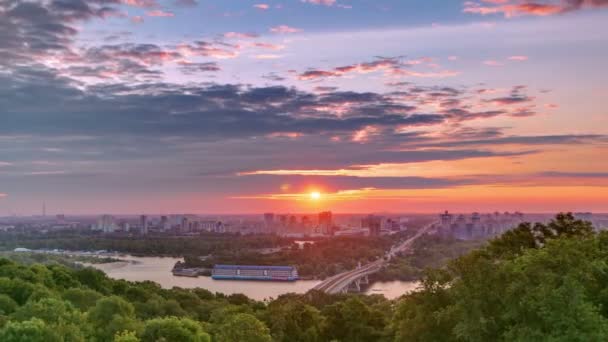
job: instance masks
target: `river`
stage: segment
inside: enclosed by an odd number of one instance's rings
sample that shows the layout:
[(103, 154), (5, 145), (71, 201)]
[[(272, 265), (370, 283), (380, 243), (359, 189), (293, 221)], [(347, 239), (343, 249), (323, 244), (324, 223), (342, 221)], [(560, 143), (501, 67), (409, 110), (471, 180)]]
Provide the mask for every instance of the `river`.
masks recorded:
[[(116, 279), (123, 279), (131, 281), (153, 281), (165, 288), (179, 287), (184, 288), (203, 288), (213, 292), (228, 294), (242, 293), (253, 299), (262, 300), (269, 298), (277, 298), (280, 294), (291, 293), (305, 293), (320, 282), (316, 280), (302, 280), (294, 282), (233, 281), (221, 280), (214, 280), (210, 277), (201, 276), (196, 278), (174, 276), (171, 272), (175, 262), (183, 260), (179, 258), (159, 257), (137, 257), (126, 255), (119, 258), (125, 261), (110, 263), (89, 265), (105, 272), (109, 276)], [(373, 283), (365, 294), (382, 294), (391, 299), (396, 298), (407, 292), (416, 288), (416, 282), (396, 282)]]

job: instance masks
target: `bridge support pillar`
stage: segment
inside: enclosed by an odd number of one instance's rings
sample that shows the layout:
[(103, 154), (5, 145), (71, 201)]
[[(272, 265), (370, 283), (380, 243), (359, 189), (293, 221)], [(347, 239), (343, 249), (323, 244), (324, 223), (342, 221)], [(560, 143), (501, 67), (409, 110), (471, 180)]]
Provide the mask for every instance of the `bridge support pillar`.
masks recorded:
[(353, 292), (358, 293), (356, 292), (361, 292), (361, 279), (356, 279), (358, 280), (355, 280), (351, 283), (345, 288), (343, 293)]

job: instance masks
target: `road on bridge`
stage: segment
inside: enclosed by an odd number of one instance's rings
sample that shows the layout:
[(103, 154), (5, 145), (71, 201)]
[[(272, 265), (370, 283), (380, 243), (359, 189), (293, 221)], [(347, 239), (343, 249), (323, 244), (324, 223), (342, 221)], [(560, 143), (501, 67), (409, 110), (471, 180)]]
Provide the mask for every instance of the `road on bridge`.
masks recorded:
[(384, 257), (353, 270), (344, 272), (331, 277), (322, 282), (312, 289), (322, 291), (329, 294), (333, 294), (343, 292), (348, 289), (348, 286), (352, 283), (360, 279), (379, 271), (388, 261), (398, 253), (407, 252), (411, 247), (416, 239), (427, 233), (433, 226), (437, 222), (432, 222), (416, 232), (416, 234), (405, 241), (396, 246), (394, 246), (386, 253)]

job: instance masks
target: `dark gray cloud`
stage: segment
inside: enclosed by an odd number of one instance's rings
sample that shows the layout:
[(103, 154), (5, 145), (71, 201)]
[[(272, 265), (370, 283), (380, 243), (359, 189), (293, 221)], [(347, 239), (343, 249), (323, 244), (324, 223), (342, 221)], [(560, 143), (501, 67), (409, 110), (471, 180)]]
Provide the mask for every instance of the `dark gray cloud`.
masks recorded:
[[(34, 132), (40, 134), (91, 134), (102, 135), (121, 133), (138, 135), (153, 134), (165, 134), (200, 135), (214, 137), (243, 137), (281, 132), (296, 132), (308, 134), (327, 132), (352, 132), (371, 125), (389, 127), (431, 125), (443, 122), (443, 116), (435, 114), (407, 114), (414, 108), (393, 103), (390, 99), (378, 94), (349, 92), (337, 92), (319, 95), (281, 86), (269, 87), (249, 87), (237, 85), (178, 85), (163, 83), (148, 83), (136, 85), (118, 84), (102, 84), (84, 87), (71, 79), (59, 76), (50, 69), (30, 68), (14, 69), (12, 73), (0, 75), (0, 105), (9, 124), (0, 127), (0, 132), (8, 134)], [(351, 104), (343, 115), (337, 115), (325, 106)], [(89, 70), (74, 70), (85, 74)]]
[(220, 66), (215, 62), (206, 62), (202, 63), (188, 62), (180, 62), (179, 65), (181, 71), (185, 74), (193, 75), (194, 74), (202, 73), (217, 72), (221, 71)]
[(28, 63), (33, 61), (37, 58), (55, 54), (64, 54), (70, 52), (72, 43), (78, 32), (75, 25), (80, 21), (89, 20), (93, 18), (102, 18), (120, 14), (116, 8), (111, 6), (117, 2), (110, 0), (66, 0), (36, 1), (2, 0), (0, 4), (0, 65), (10, 66), (16, 63)]
[(276, 82), (281, 82), (286, 80), (286, 78), (275, 73), (268, 73), (270, 74), (263, 75), (262, 78), (269, 81)]

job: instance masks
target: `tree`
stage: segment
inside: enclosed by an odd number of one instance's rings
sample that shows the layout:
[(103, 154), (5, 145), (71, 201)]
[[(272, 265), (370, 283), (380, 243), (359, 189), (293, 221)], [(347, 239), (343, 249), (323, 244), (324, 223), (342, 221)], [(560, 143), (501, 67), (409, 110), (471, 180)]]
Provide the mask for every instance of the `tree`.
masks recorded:
[(268, 305), (268, 309), (265, 315), (265, 320), (270, 328), (274, 340), (278, 341), (309, 342), (320, 341), (324, 322), (320, 311), (313, 307), (304, 303), (300, 300), (295, 298), (286, 297), (274, 301)]
[(360, 299), (356, 297), (351, 297), (344, 301), (336, 303), (324, 308), (323, 312), (327, 319), (327, 324), (325, 327), (325, 335), (327, 339), (337, 339), (343, 341), (351, 341), (355, 342), (362, 341), (375, 341), (381, 339), (384, 335), (384, 329), (386, 324), (383, 313), (371, 309)]
[(20, 322), (10, 321), (0, 330), (0, 341), (7, 342), (63, 342), (62, 338), (41, 320), (37, 319), (32, 319), (32, 320)]
[(23, 305), (30, 297), (34, 290), (34, 285), (18, 278), (8, 279), (10, 278), (0, 277), (0, 294), (5, 294), (12, 298), (16, 302), (20, 305)]
[(133, 306), (129, 303), (117, 296), (111, 296), (99, 300), (93, 308), (89, 311), (88, 320), (92, 328), (92, 338), (97, 341), (111, 341), (116, 333), (124, 331), (140, 331), (141, 325), (135, 318)]
[(217, 329), (218, 331), (215, 336), (215, 340), (219, 342), (239, 342), (243, 341), (252, 342), (268, 342), (272, 341), (269, 329), (260, 321), (255, 317), (249, 314), (240, 313), (230, 317)]
[(53, 281), (56, 287), (63, 288), (63, 289), (74, 288), (81, 285), (72, 275), (69, 269), (63, 266), (57, 265), (50, 265), (46, 267), (48, 267), (52, 274), (51, 275)]
[(86, 311), (95, 305), (98, 300), (104, 296), (93, 290), (88, 289), (84, 288), (70, 288), (65, 291), (62, 296), (65, 300), (69, 301), (72, 305), (82, 311)]
[(140, 340), (137, 336), (135, 332), (127, 331), (122, 331), (124, 332), (117, 333), (114, 338), (113, 342), (140, 342)]
[(105, 274), (101, 271), (94, 269), (90, 267), (85, 268), (81, 269), (74, 272), (74, 275), (80, 283), (92, 289), (104, 294), (109, 294), (111, 291), (111, 283)]
[(211, 340), (210, 336), (204, 332), (200, 324), (190, 319), (185, 318), (181, 319), (174, 317), (169, 317), (165, 318), (159, 318), (147, 321), (142, 336), (143, 340), (148, 341), (160, 342), (163, 341), (198, 342), (210, 342)]
[(570, 214), (560, 214), (548, 224), (523, 224), (491, 242), (489, 246), (472, 252), (451, 262), (447, 268), (429, 275), (423, 280), (423, 290), (405, 297), (400, 303), (393, 324), (396, 331), (396, 339), (402, 341), (513, 341), (599, 341), (608, 339), (608, 311), (604, 308), (608, 301), (608, 292), (605, 285), (608, 281), (608, 243), (603, 234), (595, 235), (590, 224), (576, 219)]
[(60, 336), (65, 341), (84, 341), (84, 335), (81, 329), (85, 323), (81, 313), (77, 310), (68, 302), (54, 298), (45, 298), (38, 301), (29, 301), (23, 306), (18, 309), (11, 317), (18, 321), (26, 321), (34, 319), (41, 319), (51, 329)]
[(17, 309), (18, 305), (12, 298), (4, 294), (0, 294), (0, 315), (8, 315), (12, 313)]

